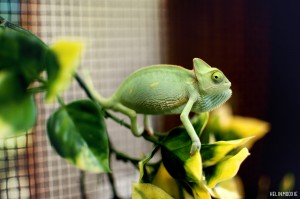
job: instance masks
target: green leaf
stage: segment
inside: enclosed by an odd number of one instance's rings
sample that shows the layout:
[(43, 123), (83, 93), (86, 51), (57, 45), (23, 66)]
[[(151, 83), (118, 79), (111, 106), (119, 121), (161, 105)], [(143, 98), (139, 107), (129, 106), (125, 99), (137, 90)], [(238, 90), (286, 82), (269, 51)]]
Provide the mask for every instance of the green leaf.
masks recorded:
[(0, 137), (10, 137), (24, 134), (26, 130), (32, 128), (36, 120), (36, 109), (33, 97), (28, 94), (27, 91), (28, 86), (33, 82), (44, 69), (44, 57), (46, 48), (37, 37), (30, 35), (15, 31), (9, 28), (0, 28), (0, 85)]
[[(169, 134), (166, 138), (162, 143), (163, 146), (161, 150), (162, 154), (162, 159), (165, 166), (167, 170), (170, 174), (172, 176), (176, 179), (185, 179), (187, 175), (183, 165), (190, 157), (190, 148), (192, 143), (191, 140), (186, 131), (185, 128), (181, 127), (177, 127), (177, 128), (172, 129)], [(176, 165), (176, 167), (173, 166)]]
[(56, 96), (69, 86), (79, 62), (80, 57), (83, 46), (82, 43), (78, 42), (64, 41), (59, 41), (54, 44), (49, 50), (46, 57), (47, 68), (46, 68), (48, 79), (48, 91), (46, 97), (47, 101), (51, 101), (55, 99)]
[(242, 162), (250, 155), (247, 148), (243, 148), (240, 152), (235, 155), (231, 157), (226, 157), (228, 158), (224, 159), (214, 166), (208, 167), (205, 170), (205, 175), (208, 187), (211, 188), (215, 187), (217, 184), (221, 182), (229, 179), (234, 177), (237, 173), (239, 169)]
[(230, 152), (235, 149), (236, 149), (241, 146), (242, 146), (246, 143), (251, 139), (254, 137), (247, 137), (249, 138), (237, 139), (239, 140), (223, 141), (218, 141), (214, 143), (210, 144), (202, 144), (201, 151), (201, 155), (203, 159), (203, 166), (206, 167), (211, 166), (218, 163), (221, 160)]
[(46, 56), (46, 61), (45, 59), (46, 65), (46, 69), (48, 81), (51, 83), (54, 82), (58, 75), (60, 67), (57, 55), (56, 54), (50, 47), (47, 51)]
[(108, 137), (104, 120), (104, 118), (99, 109), (98, 106), (91, 101), (87, 100), (79, 100), (81, 101), (76, 101), (60, 108), (55, 112), (51, 116), (48, 120), (47, 123), (48, 136), (52, 145), (59, 155), (71, 163), (84, 170), (96, 172), (110, 172), (109, 165), (109, 148)]
[(192, 143), (190, 138), (187, 133), (185, 128), (181, 127), (178, 127), (173, 129), (162, 143), (163, 145), (161, 150), (162, 152), (162, 157), (163, 163), (165, 167), (172, 177), (181, 181), (187, 184), (191, 189), (195, 198), (210, 198), (209, 192), (205, 187), (203, 183), (202, 174), (202, 161), (199, 151), (192, 156), (191, 157), (189, 152)]
[(31, 96), (27, 96), (16, 102), (17, 101), (12, 101), (8, 103), (2, 104), (0, 104), (0, 138), (5, 138), (22, 135), (26, 133), (26, 130), (28, 130), (34, 126), (36, 120), (37, 112), (33, 97)]
[(12, 71), (2, 70), (0, 73), (0, 138), (5, 138), (9, 137), (18, 136), (26, 133), (26, 130), (28, 130), (34, 126), (36, 119), (36, 109), (33, 97), (29, 95), (26, 91), (25, 81), (22, 75), (16, 72)]
[(198, 134), (199, 138), (200, 136), (202, 137), (203, 130), (204, 130), (207, 124), (209, 117), (209, 113), (205, 112), (206, 113), (200, 113), (196, 114), (190, 119), (193, 126), (195, 130)]
[(201, 144), (210, 143), (211, 138), (211, 133), (215, 133), (214, 132), (211, 128), (211, 122), (208, 122), (211, 120), (210, 113), (202, 113), (198, 114), (195, 114), (190, 120), (195, 130), (200, 138)]
[(155, 174), (159, 167), (160, 163), (161, 162), (154, 164), (148, 165), (148, 163), (153, 157), (159, 148), (158, 146), (155, 146), (151, 153), (145, 158), (141, 161), (139, 163), (140, 179), (139, 181), (144, 183), (148, 183), (151, 182), (154, 177)]
[(12, 31), (6, 28), (0, 28), (0, 45), (1, 43), (0, 52), (0, 61), (1, 59), (0, 66), (0, 70), (13, 67), (16, 65), (17, 65), (19, 56), (19, 46), (17, 40), (15, 39), (16, 37), (16, 32), (14, 31)]
[(46, 48), (39, 39), (33, 36), (29, 35), (6, 28), (0, 28), (0, 41), (1, 45), (0, 50), (0, 70), (4, 69), (20, 73), (26, 79), (27, 85), (33, 82), (45, 68), (44, 63), (45, 56), (46, 52)]
[(16, 72), (12, 71), (4, 70), (0, 70), (0, 106), (4, 106), (7, 104), (6, 103), (22, 101), (23, 98), (27, 95), (26, 90), (26, 82), (22, 75)]
[(132, 199), (173, 199), (173, 197), (171, 196), (163, 190), (156, 186), (151, 184), (145, 183), (134, 183), (132, 186)]

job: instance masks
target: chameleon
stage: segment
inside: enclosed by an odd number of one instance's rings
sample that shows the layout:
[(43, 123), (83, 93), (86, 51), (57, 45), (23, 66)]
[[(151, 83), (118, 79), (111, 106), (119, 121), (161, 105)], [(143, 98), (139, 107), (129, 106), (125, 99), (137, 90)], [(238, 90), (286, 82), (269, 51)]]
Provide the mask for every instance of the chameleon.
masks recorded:
[(127, 77), (112, 96), (108, 98), (104, 98), (98, 94), (97, 98), (102, 105), (104, 109), (108, 109), (125, 114), (130, 118), (132, 133), (136, 136), (141, 136), (144, 130), (139, 128), (137, 120), (137, 114), (144, 114), (144, 129), (150, 130), (148, 115), (159, 115), (180, 114), (180, 119), (188, 134), (192, 142), (190, 152), (191, 156), (201, 149), (201, 143), (198, 135), (189, 119), (189, 112), (200, 113), (207, 113), (227, 101), (232, 96), (231, 83), (226, 77), (221, 70), (210, 66), (205, 62), (198, 58), (193, 58), (193, 69), (190, 70), (180, 66), (163, 64), (147, 66), (139, 69)]

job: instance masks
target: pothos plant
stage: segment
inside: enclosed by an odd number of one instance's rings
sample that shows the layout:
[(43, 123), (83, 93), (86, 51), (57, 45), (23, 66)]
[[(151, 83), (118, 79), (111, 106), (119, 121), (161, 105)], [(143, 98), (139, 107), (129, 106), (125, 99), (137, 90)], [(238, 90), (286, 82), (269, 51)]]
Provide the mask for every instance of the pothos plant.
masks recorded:
[[(109, 141), (109, 134), (106, 128), (105, 122), (108, 117), (126, 128), (131, 128), (128, 124), (103, 108), (101, 104), (94, 95), (95, 91), (77, 74), (76, 69), (79, 64), (83, 46), (80, 42), (68, 41), (59, 41), (49, 46), (30, 32), (0, 18), (1, 25), (0, 30), (0, 139), (23, 135), (35, 125), (38, 112), (36, 106), (34, 96), (39, 93), (44, 93), (44, 98), (46, 102), (58, 101), (60, 106), (51, 115), (47, 121), (47, 134), (52, 146), (58, 154), (68, 162), (85, 171), (100, 173), (111, 173), (109, 162), (110, 154), (115, 153), (117, 159), (128, 161), (135, 165), (140, 170), (140, 179), (132, 185), (132, 198), (233, 198), (239, 197), (238, 183), (235, 178), (241, 164), (249, 154), (248, 148), (255, 141), (254, 134), (259, 137), (268, 131), (268, 124), (262, 121), (246, 118), (237, 118), (229, 114), (225, 116), (218, 113), (212, 115), (203, 133), (199, 135), (202, 144), (200, 152), (190, 156), (190, 150), (192, 143), (184, 126), (178, 126), (165, 133), (156, 133), (152, 136), (142, 134), (145, 141), (153, 143), (153, 150), (143, 159), (132, 158), (122, 152), (116, 151)], [(71, 102), (66, 104), (60, 96), (74, 78), (86, 94), (87, 98)], [(191, 120), (196, 131), (200, 132), (207, 118), (207, 114), (200, 114), (194, 116)], [(159, 150), (161, 154), (161, 161), (153, 163), (152, 158)]]

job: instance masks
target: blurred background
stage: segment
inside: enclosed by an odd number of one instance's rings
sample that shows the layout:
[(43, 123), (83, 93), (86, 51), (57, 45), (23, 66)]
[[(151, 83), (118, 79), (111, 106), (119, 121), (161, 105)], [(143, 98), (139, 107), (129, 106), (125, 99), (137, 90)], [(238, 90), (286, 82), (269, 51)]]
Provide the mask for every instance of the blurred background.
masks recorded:
[[(192, 59), (199, 56), (212, 66), (220, 68), (232, 82), (233, 95), (230, 101), (234, 114), (258, 118), (270, 122), (272, 130), (250, 150), (251, 156), (243, 163), (239, 174), (243, 180), (246, 198), (257, 198), (259, 179), (263, 176), (270, 179), (270, 191), (277, 191), (284, 174), (291, 173), (295, 175), (296, 182), (294, 190), (300, 194), (300, 146), (299, 141), (300, 105), (299, 82), (300, 22), (299, 1), (235, 0), (229, 1), (207, 0), (174, 1), (160, 0), (87, 0), (83, 1), (77, 0), (0, 0), (0, 13), (2, 17), (27, 29), (41, 37), (47, 44), (51, 44), (57, 37), (68, 36), (83, 38), (88, 45), (80, 67), (80, 71), (88, 71), (97, 89), (105, 96), (110, 96), (126, 76), (138, 68), (143, 66), (164, 63), (180, 65), (192, 69)], [(18, 139), (0, 140), (0, 198), (80, 198), (79, 188), (80, 171), (61, 160), (50, 147), (45, 132), (45, 122), (49, 114), (55, 109), (55, 105), (44, 105), (39, 97), (39, 120), (34, 132)], [(138, 157), (150, 150), (151, 146), (141, 139), (134, 138), (128, 130), (108, 120), (108, 130), (117, 149)], [(131, 183), (138, 180), (138, 172), (131, 165), (120, 162), (113, 162), (112, 165), (118, 189), (119, 195), (130, 199)], [(111, 191), (107, 176), (87, 173), (84, 180), (89, 198), (111, 198)], [(179, 124), (179, 117), (154, 118), (156, 129), (167, 129)], [(84, 97), (84, 94), (75, 83), (63, 97), (68, 101)]]

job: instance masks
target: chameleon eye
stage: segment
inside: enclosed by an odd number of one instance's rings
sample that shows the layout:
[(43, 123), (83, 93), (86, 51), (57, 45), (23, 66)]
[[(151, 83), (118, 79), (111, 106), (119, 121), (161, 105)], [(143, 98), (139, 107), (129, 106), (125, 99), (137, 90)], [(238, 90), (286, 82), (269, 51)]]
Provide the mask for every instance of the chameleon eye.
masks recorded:
[(211, 77), (212, 79), (215, 83), (219, 83), (223, 81), (223, 78), (224, 76), (221, 72), (217, 71), (218, 72), (214, 72)]

